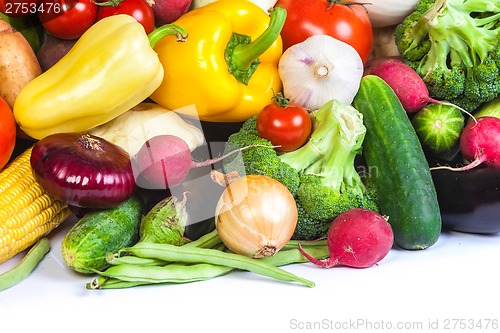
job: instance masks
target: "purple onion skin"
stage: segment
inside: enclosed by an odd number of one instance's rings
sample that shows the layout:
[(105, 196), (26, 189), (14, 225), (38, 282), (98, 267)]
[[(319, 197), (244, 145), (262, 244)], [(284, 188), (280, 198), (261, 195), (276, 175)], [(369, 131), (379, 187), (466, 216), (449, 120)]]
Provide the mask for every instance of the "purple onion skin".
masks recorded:
[(124, 149), (104, 139), (89, 134), (73, 133), (58, 133), (46, 137), (37, 142), (33, 147), (30, 161), (35, 177), (45, 191), (54, 197), (70, 205), (78, 207), (94, 209), (103, 209), (112, 208), (126, 200), (136, 191), (136, 185), (129, 155)]

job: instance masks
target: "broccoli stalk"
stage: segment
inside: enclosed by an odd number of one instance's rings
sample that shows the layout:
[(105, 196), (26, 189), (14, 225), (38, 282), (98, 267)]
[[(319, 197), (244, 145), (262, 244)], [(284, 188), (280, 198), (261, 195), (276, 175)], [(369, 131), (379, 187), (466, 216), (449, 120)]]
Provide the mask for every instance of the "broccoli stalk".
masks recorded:
[(313, 120), (313, 127), (314, 129), (306, 144), (300, 148), (280, 155), (280, 159), (295, 169), (300, 173), (319, 161), (319, 163), (323, 163), (326, 157), (330, 155), (331, 145), (339, 131), (339, 122), (331, 111), (334, 103), (333, 100), (326, 103), (319, 109), (311, 113)]
[(322, 185), (340, 192), (348, 188), (360, 196), (364, 191), (364, 185), (356, 169), (355, 162), (356, 156), (361, 153), (362, 145), (366, 131), (361, 113), (351, 106), (343, 104), (335, 100), (331, 100), (319, 109), (313, 112), (315, 130), (313, 132), (308, 142), (302, 147), (294, 151), (280, 155), (281, 160), (294, 168), (302, 174), (319, 176)]
[[(366, 187), (356, 168), (356, 157), (362, 152), (362, 145), (366, 131), (361, 113), (351, 106), (332, 100), (318, 110), (313, 112), (315, 128), (307, 144), (297, 150), (280, 155), (281, 160), (296, 169), (300, 176), (300, 183), (296, 196), (299, 207), (304, 210), (308, 226), (314, 225), (314, 229), (318, 229), (318, 225), (324, 226), (318, 230), (323, 230), (339, 214), (355, 207), (361, 207), (378, 211), (374, 197), (366, 195)], [(304, 228), (303, 232), (311, 233), (308, 229)], [(298, 228), (303, 228), (299, 219)]]
[(471, 112), (475, 111), (480, 105), (493, 99), (500, 93), (500, 55), (498, 51), (500, 26), (500, 5), (499, 1), (483, 0), (420, 0), (417, 4), (414, 11), (400, 24), (396, 27), (395, 34), (396, 44), (401, 55), (407, 63), (418, 72), (425, 82), (432, 97), (448, 101), (460, 106)]

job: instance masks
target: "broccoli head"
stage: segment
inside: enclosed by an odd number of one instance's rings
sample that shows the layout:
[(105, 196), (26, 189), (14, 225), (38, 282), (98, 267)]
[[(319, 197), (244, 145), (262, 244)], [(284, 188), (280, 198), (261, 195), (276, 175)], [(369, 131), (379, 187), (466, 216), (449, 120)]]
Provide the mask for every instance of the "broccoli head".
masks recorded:
[(329, 228), (332, 221), (331, 219), (325, 219), (321, 220), (312, 218), (306, 211), (298, 198), (296, 201), (298, 213), (298, 217), (297, 224), (291, 239), (298, 240), (314, 240), (326, 237)]
[(378, 204), (378, 197), (374, 186), (370, 178), (362, 177), (366, 185), (366, 192), (362, 195), (354, 195), (351, 193), (345, 193), (341, 196), (339, 192), (321, 185), (319, 177), (312, 175), (306, 175), (300, 178), (303, 182), (299, 188), (296, 201), (298, 212), (298, 221), (292, 239), (299, 240), (313, 240), (326, 237), (330, 226), (333, 220), (339, 213), (356, 207), (368, 209), (376, 212), (380, 211)]
[(308, 142), (297, 150), (280, 155), (280, 159), (298, 170), (301, 177), (297, 195), (307, 213), (312, 217), (318, 219), (332, 219), (341, 213), (353, 208), (359, 207), (366, 189), (360, 175), (356, 169), (355, 158), (362, 152), (362, 145), (366, 131), (361, 113), (351, 106), (332, 100), (319, 109), (313, 112), (315, 123), (315, 129)]
[(348, 187), (341, 191), (331, 187), (322, 184), (321, 177), (313, 175), (302, 175), (301, 182), (297, 192), (297, 199), (300, 200), (302, 206), (311, 218), (322, 220), (332, 220), (341, 213), (353, 208), (363, 208), (379, 212), (376, 193), (373, 187), (360, 186), (364, 192), (360, 192), (358, 188)]
[(360, 207), (378, 211), (376, 196), (370, 194), (356, 168), (356, 157), (361, 154), (362, 146), (366, 131), (361, 113), (351, 106), (332, 100), (319, 109), (311, 112), (314, 123), (314, 129), (307, 143), (299, 149), (290, 152), (278, 153), (273, 149), (270, 142), (258, 136), (256, 129), (255, 116), (245, 122), (239, 131), (229, 137), (225, 148), (226, 152), (242, 147), (258, 144), (260, 147), (252, 147), (244, 150), (236, 157), (227, 157), (223, 163), (224, 172), (237, 171), (241, 174), (261, 174), (269, 176), (283, 183), (295, 197), (299, 211), (298, 229), (293, 239), (309, 240), (325, 236), (329, 226), (336, 216), (352, 208)]
[(399, 52), (407, 64), (417, 71), (426, 84), (430, 94), (434, 98), (451, 102), (471, 112), (475, 111), (481, 104), (490, 101), (500, 93), (500, 51), (500, 5), (499, 1), (483, 0), (420, 0), (415, 7), (415, 11), (405, 18), (395, 29), (395, 39)]
[(302, 203), (302, 205), (306, 211), (312, 218), (321, 220), (328, 219), (332, 219), (340, 213), (348, 210), (357, 207), (358, 203), (357, 196), (359, 195), (347, 190), (340, 191), (333, 187), (323, 185), (321, 176), (306, 174), (301, 177), (300, 185), (297, 192), (297, 196)]

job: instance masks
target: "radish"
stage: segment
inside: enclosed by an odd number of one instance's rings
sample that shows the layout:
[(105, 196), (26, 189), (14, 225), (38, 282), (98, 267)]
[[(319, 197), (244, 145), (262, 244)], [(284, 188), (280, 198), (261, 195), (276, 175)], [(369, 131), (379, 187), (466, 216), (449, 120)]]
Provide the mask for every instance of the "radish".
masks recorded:
[(500, 168), (500, 118), (489, 116), (484, 116), (476, 119), (476, 122), (469, 122), (463, 129), (460, 139), (460, 149), (463, 156), (470, 163), (463, 166), (455, 168), (447, 166), (440, 166), (431, 168), (431, 170), (442, 169), (447, 169), (453, 171), (464, 171), (472, 169), (482, 164), (495, 168)]
[(427, 87), (418, 73), (412, 68), (399, 59), (394, 57), (389, 57), (378, 60), (366, 73), (375, 75), (383, 79), (394, 91), (407, 113), (416, 113), (429, 103), (448, 105), (452, 106), (471, 116), (469, 112), (451, 103), (441, 101), (431, 98)]
[(329, 228), (327, 236), (327, 242), (330, 255), (328, 259), (317, 259), (311, 256), (304, 251), (299, 242), (299, 248), (303, 255), (311, 262), (323, 268), (329, 268), (335, 266), (345, 266), (357, 268), (364, 268), (369, 267), (377, 263), (385, 257), (393, 246), (394, 238), (392, 227), (387, 221), (387, 217), (381, 215), (373, 211), (361, 208), (353, 208), (337, 216), (333, 221)]
[[(174, 135), (165, 134), (155, 136), (146, 141), (132, 158), (132, 164), (137, 186), (148, 189), (165, 189), (172, 188), (180, 184), (184, 181), (191, 169), (211, 165), (234, 153), (250, 147), (250, 146), (237, 149), (220, 157), (200, 162), (193, 161), (190, 148), (184, 140)], [(268, 147), (274, 148), (272, 145)]]

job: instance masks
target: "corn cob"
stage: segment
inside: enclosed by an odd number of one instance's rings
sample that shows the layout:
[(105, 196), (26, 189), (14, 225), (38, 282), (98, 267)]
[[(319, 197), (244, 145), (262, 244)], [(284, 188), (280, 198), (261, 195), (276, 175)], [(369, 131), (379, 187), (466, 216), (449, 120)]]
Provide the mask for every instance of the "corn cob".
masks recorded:
[(16, 255), (36, 243), (36, 241), (45, 236), (58, 226), (72, 214), (67, 204), (47, 194), (35, 179), (30, 164), (31, 146), (13, 160), (0, 172), (0, 263)]

